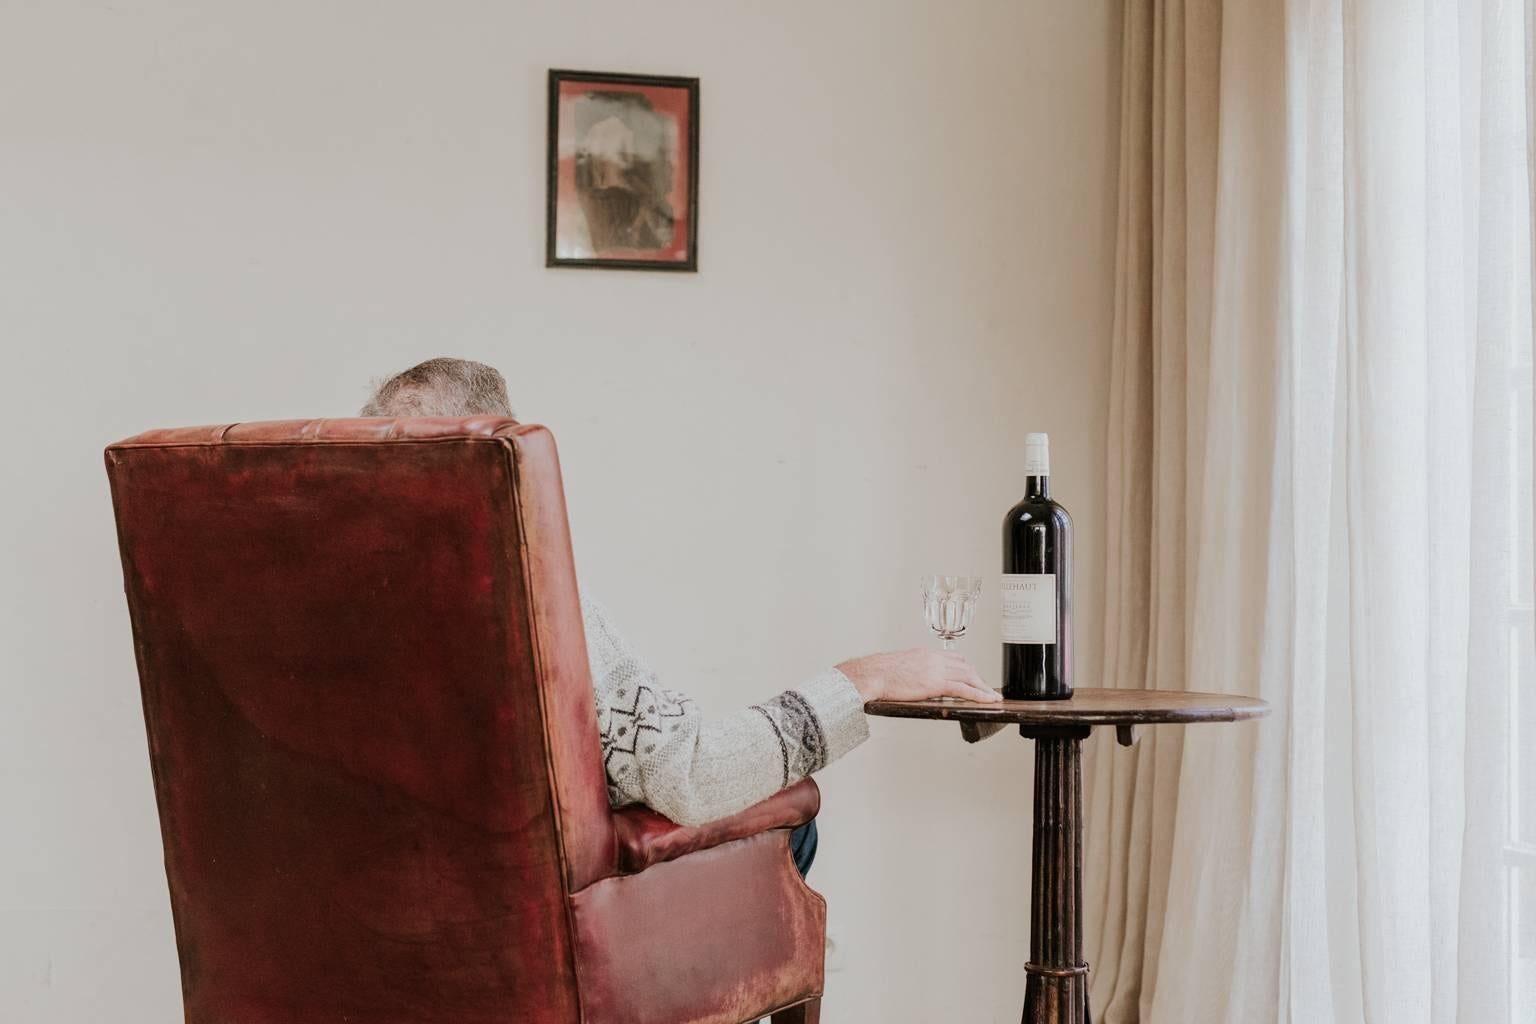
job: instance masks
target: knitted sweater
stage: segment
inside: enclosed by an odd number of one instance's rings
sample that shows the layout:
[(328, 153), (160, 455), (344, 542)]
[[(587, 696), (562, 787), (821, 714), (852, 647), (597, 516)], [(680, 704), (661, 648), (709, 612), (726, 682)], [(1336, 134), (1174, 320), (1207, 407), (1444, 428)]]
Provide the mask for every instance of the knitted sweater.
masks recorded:
[(815, 772), (861, 743), (869, 735), (860, 695), (846, 675), (832, 667), (769, 700), (728, 715), (706, 718), (687, 695), (659, 686), (658, 679), (617, 632), (603, 608), (583, 595), (582, 609), (610, 800), (615, 806), (640, 802), (681, 825), (696, 825), (736, 813)]

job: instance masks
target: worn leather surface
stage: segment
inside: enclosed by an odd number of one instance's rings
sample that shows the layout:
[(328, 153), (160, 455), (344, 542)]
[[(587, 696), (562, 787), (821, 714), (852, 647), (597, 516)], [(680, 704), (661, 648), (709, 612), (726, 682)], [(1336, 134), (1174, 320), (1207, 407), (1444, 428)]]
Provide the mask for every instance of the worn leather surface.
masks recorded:
[[(674, 985), (717, 994), (705, 1013), (738, 1012), (744, 991), (776, 996), (794, 970), (820, 969), (821, 931), (807, 932), (808, 894), (784, 856), (762, 859), (730, 852), (761, 840), (731, 841), (747, 824), (706, 826), (688, 839), (650, 822), (620, 826), (608, 807), (555, 447), (547, 431), (492, 417), (467, 420), (321, 420), (183, 428), (140, 435), (107, 450), (189, 1023), (499, 1024), (594, 1021), (591, 1000), (621, 994), (633, 1006), (674, 1005)], [(721, 939), (717, 956), (692, 960), (688, 982), (577, 963), (576, 920), (605, 937), (643, 919), (639, 906), (681, 906), (702, 885), (723, 905), (670, 915)], [(745, 816), (770, 828), (805, 796)], [(615, 946), (594, 941), (585, 946), (610, 964)], [(782, 959), (791, 948), (806, 962), (793, 970)], [(636, 876), (619, 875), (644, 861), (656, 865)], [(762, 838), (778, 851), (785, 832)]]
[(533, 640), (535, 690), (542, 702), (548, 776), (560, 815), (558, 832), (568, 893), (616, 871), (616, 845), (596, 718), (593, 693), (558, 459), (552, 435), (541, 427), (513, 432), (511, 439), (522, 547), (518, 563), (524, 575), (523, 606)]
[(681, 826), (641, 805), (632, 805), (613, 812), (613, 822), (618, 842), (619, 871), (636, 874), (650, 866), (772, 829), (796, 827), (814, 818), (820, 807), (820, 792), (812, 779), (807, 778), (738, 814), (696, 827)]
[(293, 444), (311, 442), (348, 442), (402, 440), (454, 440), (527, 434), (515, 420), (499, 417), (471, 417), (467, 418), (421, 418), (401, 419), (379, 418), (323, 419), (236, 423), (151, 430), (117, 443), (112, 448), (176, 445), (214, 445), (224, 443), (264, 443)]
[(640, 874), (603, 879), (574, 896), (579, 966), (587, 1024), (738, 1024), (822, 994), (826, 903), (802, 881), (789, 855), (788, 830), (777, 829), (652, 866)]

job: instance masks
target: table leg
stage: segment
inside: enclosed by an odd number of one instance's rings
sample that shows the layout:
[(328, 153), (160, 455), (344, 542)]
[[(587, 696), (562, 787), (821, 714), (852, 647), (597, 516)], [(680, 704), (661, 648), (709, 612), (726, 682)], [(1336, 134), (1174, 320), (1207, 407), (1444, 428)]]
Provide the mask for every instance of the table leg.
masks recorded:
[(1026, 965), (1027, 979), (1022, 1024), (1083, 1024), (1090, 1021), (1087, 990), (1088, 965), (1082, 961), (1081, 901), (1082, 887), (1081, 741), (1089, 734), (1089, 727), (1048, 728), (1021, 728), (1022, 733), (1036, 741), (1034, 804), (1030, 960)]

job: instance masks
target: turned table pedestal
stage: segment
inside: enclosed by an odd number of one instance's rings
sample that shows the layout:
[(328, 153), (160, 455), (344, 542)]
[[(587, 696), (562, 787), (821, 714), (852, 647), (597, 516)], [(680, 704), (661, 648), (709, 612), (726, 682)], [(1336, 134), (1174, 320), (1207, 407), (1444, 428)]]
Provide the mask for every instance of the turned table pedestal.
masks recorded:
[(1022, 1024), (1077, 1024), (1090, 1021), (1087, 990), (1088, 965), (1082, 960), (1082, 816), (1081, 743), (1095, 726), (1114, 726), (1120, 743), (1130, 745), (1138, 724), (1228, 722), (1267, 715), (1270, 706), (1260, 700), (1236, 695), (1126, 689), (1077, 689), (1071, 699), (1050, 701), (1004, 701), (995, 705), (956, 701), (872, 701), (864, 707), (868, 714), (890, 717), (959, 721), (973, 739), (978, 728), (1015, 722), (1023, 735), (1035, 741), (1030, 949)]

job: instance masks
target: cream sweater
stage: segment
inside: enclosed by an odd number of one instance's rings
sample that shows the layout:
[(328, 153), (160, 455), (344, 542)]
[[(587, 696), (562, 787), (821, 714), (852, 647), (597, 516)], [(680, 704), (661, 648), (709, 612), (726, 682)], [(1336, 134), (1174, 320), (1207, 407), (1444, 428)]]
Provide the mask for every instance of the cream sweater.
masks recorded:
[(681, 825), (695, 825), (736, 813), (815, 772), (861, 743), (869, 735), (860, 695), (845, 674), (832, 667), (769, 700), (728, 715), (706, 718), (687, 695), (660, 687), (657, 678), (617, 632), (603, 608), (583, 595), (582, 609), (610, 800), (615, 806), (640, 802)]

